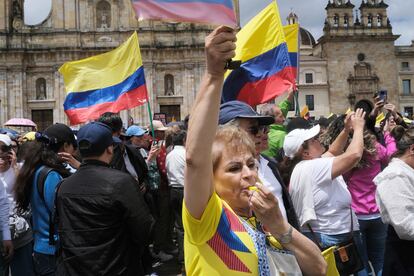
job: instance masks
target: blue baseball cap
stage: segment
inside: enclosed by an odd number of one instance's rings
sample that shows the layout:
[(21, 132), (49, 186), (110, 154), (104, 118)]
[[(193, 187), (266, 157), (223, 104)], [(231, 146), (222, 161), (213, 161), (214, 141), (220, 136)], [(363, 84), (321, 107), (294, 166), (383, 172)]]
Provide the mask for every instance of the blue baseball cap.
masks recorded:
[(91, 122), (81, 127), (77, 135), (78, 143), (80, 152), (83, 157), (90, 156), (98, 156), (102, 154), (106, 148), (110, 146), (114, 143), (112, 135), (112, 131), (110, 127), (103, 123), (99, 122)]
[(126, 136), (141, 136), (145, 134), (146, 133), (148, 133), (140, 127), (135, 125), (133, 125), (129, 127), (126, 132)]
[(257, 119), (260, 125), (269, 125), (274, 123), (274, 118), (270, 116), (263, 116), (257, 113), (251, 106), (246, 103), (239, 101), (230, 101), (225, 103), (220, 106), (219, 121), (219, 125), (223, 125), (229, 122), (234, 119), (241, 118), (253, 119)]

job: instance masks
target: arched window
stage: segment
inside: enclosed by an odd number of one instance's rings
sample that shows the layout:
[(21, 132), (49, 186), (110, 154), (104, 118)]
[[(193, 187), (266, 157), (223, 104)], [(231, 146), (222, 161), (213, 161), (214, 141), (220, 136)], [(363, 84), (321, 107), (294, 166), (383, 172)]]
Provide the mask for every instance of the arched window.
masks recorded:
[(381, 27), (382, 25), (382, 17), (379, 13), (377, 16), (377, 27)]
[(111, 26), (111, 6), (107, 1), (101, 0), (103, 1), (98, 2), (96, 8), (96, 24), (97, 28), (101, 28), (103, 29), (112, 27)]
[(43, 78), (38, 78), (36, 81), (36, 100), (45, 100), (47, 98), (46, 89), (46, 80)]
[(339, 25), (339, 16), (336, 14), (335, 13), (333, 20), (334, 18), (334, 27), (338, 27)]
[(169, 74), (167, 74), (166, 76), (165, 74), (164, 81), (165, 95), (168, 96), (173, 96), (175, 94), (174, 91), (174, 79), (173, 75)]
[(350, 16), (346, 15), (344, 17), (344, 27), (348, 27), (349, 25), (349, 17)]
[(368, 20), (367, 25), (368, 27), (372, 27), (373, 22), (373, 18), (372, 15), (368, 15)]

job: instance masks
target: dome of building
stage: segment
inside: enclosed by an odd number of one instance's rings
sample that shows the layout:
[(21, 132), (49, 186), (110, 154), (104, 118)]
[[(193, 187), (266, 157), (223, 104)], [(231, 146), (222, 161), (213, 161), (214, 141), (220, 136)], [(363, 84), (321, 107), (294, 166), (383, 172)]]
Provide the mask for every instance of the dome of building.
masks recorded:
[(311, 46), (311, 47), (315, 45), (316, 43), (316, 41), (311, 33), (307, 30), (301, 27), (300, 30), (301, 42), (301, 46)]
[[(301, 44), (301, 46), (308, 46), (313, 47), (316, 43), (316, 42), (312, 34), (307, 30), (303, 28), (300, 28)], [(290, 25), (299, 23), (298, 16), (292, 10), (287, 17), (286, 20), (287, 20), (287, 24)]]

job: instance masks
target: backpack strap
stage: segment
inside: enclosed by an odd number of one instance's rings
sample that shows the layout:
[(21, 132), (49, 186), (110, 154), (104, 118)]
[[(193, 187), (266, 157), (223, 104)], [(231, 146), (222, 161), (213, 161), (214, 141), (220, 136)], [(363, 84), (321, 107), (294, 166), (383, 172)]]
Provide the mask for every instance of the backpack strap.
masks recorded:
[[(49, 244), (51, 245), (55, 245), (56, 243), (55, 238), (54, 240), (54, 235), (57, 231), (56, 230), (59, 219), (58, 210), (57, 208), (58, 194), (59, 191), (61, 186), (65, 179), (62, 179), (57, 185), (55, 189), (55, 199), (53, 209), (53, 211), (49, 213)], [(56, 253), (58, 254), (59, 252), (57, 249)], [(60, 248), (60, 246), (57, 247)]]
[[(54, 218), (53, 220), (54, 206), (52, 210), (51, 211), (48, 207), (46, 203), (44, 189), (47, 176), (54, 169), (46, 166), (43, 166), (40, 171), (38, 176), (36, 185), (37, 187), (38, 193), (49, 214), (49, 245), (55, 245), (56, 243), (55, 239), (54, 238), (55, 231)], [(56, 188), (55, 192), (60, 187), (61, 182), (60, 181)], [(55, 197), (56, 197), (56, 193), (55, 193)]]
[(37, 184), (36, 182), (38, 193), (41, 199), (45, 205), (48, 210), (46, 203), (44, 195), (44, 191), (45, 181), (47, 177), (47, 176), (53, 169), (47, 166), (43, 166), (40, 171), (37, 180)]

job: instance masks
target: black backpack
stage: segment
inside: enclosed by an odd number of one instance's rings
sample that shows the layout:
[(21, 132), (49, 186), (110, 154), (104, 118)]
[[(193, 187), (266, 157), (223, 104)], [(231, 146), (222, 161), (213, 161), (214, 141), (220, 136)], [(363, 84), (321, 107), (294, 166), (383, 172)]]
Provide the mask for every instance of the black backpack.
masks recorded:
[(43, 166), (40, 171), (38, 177), (36, 185), (37, 187), (37, 191), (49, 214), (49, 245), (56, 245), (56, 242), (54, 238), (55, 230), (55, 226), (57, 222), (56, 201), (57, 193), (63, 181), (63, 178), (57, 185), (55, 191), (55, 203), (53, 207), (53, 210), (50, 210), (47, 206), (44, 195), (44, 191), (45, 181), (49, 173), (55, 169), (45, 166)]

